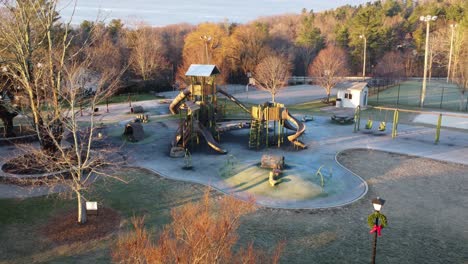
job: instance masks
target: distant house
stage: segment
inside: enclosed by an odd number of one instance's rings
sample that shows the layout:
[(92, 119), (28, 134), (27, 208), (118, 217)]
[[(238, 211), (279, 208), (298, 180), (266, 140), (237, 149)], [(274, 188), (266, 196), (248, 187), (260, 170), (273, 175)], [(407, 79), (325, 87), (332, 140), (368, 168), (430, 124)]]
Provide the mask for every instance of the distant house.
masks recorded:
[(367, 106), (368, 100), (368, 84), (365, 82), (356, 82), (352, 83), (350, 87), (338, 90), (337, 94), (337, 98), (336, 107), (356, 108), (358, 106), (362, 107)]

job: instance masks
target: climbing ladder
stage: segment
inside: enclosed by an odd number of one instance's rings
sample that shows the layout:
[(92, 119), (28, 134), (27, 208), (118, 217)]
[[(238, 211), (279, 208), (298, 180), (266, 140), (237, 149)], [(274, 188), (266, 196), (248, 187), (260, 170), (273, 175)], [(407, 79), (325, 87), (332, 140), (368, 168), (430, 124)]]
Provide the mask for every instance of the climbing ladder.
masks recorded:
[(261, 138), (262, 126), (262, 122), (256, 119), (252, 119), (250, 129), (249, 148), (254, 148), (258, 149), (261, 145)]

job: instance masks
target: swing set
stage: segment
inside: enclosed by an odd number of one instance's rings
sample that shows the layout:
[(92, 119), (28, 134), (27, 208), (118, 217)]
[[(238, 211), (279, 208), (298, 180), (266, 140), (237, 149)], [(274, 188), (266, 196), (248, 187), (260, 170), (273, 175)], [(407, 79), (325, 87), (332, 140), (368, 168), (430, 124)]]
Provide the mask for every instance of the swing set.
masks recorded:
[[(378, 127), (378, 131), (383, 132), (385, 132), (386, 128), (388, 112), (388, 110), (383, 110), (386, 112), (382, 121), (383, 114), (382, 113), (382, 109), (380, 109), (379, 114), (380, 120), (381, 120)], [(367, 130), (372, 130), (373, 124), (374, 119), (372, 114), (371, 113), (366, 123), (365, 128)]]
[[(380, 121), (379, 128), (378, 126), (378, 131), (383, 132), (386, 130), (387, 118), (389, 112), (393, 111), (394, 115), (393, 114), (392, 133), (392, 138), (395, 138), (397, 135), (398, 126), (399, 122), (399, 113), (402, 112), (433, 115), (438, 115), (438, 120), (436, 126), (435, 140), (435, 144), (438, 144), (440, 139), (440, 135), (442, 120), (442, 116), (460, 117), (465, 118), (467, 116), (448, 113), (427, 112), (423, 111), (385, 107), (372, 107), (379, 110), (379, 114), (378, 114), (380, 118), (384, 117), (383, 121)], [(359, 106), (357, 106), (355, 114), (355, 120), (356, 120), (354, 128), (354, 132), (360, 131), (360, 116), (361, 110)], [(368, 119), (365, 126), (365, 130), (371, 130), (373, 126), (373, 118), (372, 113)], [(382, 111), (385, 111), (385, 115), (382, 114)]]

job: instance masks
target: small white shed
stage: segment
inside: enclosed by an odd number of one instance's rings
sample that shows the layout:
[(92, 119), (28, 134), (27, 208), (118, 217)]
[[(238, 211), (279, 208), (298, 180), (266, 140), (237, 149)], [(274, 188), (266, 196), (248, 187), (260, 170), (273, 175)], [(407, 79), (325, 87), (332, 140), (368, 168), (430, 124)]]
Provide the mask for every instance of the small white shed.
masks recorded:
[(356, 82), (352, 83), (350, 87), (338, 90), (337, 95), (337, 100), (336, 105), (337, 107), (356, 108), (358, 105), (362, 107), (367, 106), (368, 98), (368, 84), (365, 82)]

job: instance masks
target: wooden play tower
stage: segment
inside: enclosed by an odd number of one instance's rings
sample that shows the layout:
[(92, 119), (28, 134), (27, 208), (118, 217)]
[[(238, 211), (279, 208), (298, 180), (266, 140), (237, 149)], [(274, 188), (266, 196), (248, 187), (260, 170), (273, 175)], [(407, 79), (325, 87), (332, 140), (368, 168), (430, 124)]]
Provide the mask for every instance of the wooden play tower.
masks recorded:
[(287, 116), (287, 111), (282, 104), (274, 103), (266, 103), (263, 105), (253, 106), (251, 112), (252, 117), (251, 124), (249, 142), (249, 148), (254, 148), (259, 149), (262, 145), (268, 146), (271, 144), (270, 139), (270, 123), (273, 122), (273, 136), (279, 148), (284, 141), (284, 123)]
[(227, 153), (216, 141), (213, 136), (217, 134), (216, 127), (217, 113), (217, 93), (215, 81), (216, 76), (221, 73), (215, 65), (208, 65), (192, 64), (187, 71), (186, 75), (190, 80), (190, 85), (177, 96), (171, 104), (169, 108), (172, 114), (179, 114), (180, 121), (174, 142), (172, 143), (173, 147), (177, 147), (185, 149), (199, 142), (199, 135), (203, 136), (210, 147), (221, 153)]

